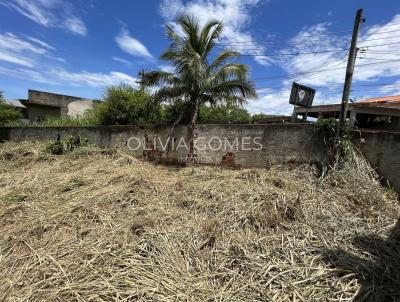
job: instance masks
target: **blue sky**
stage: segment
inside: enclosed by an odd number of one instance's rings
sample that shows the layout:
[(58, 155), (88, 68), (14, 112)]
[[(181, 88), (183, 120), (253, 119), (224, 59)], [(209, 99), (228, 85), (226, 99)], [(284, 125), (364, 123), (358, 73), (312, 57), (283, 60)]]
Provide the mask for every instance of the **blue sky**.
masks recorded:
[(69, 1), (57, 0), (0, 0), (0, 90), (4, 91), (7, 99), (26, 98), (28, 88), (68, 94), (91, 98), (100, 98), (104, 89), (108, 85), (125, 82), (134, 84), (139, 69), (171, 69), (170, 65), (157, 59), (168, 44), (163, 27), (167, 22), (173, 25), (175, 17), (184, 12), (195, 14), (202, 24), (210, 19), (222, 20), (225, 26), (219, 49), (234, 48), (242, 53), (241, 61), (250, 65), (252, 77), (255, 81), (259, 96), (258, 100), (250, 100), (246, 108), (253, 113), (288, 113), (292, 110), (288, 103), (292, 80), (317, 88), (315, 103), (330, 103), (339, 101), (345, 73), (347, 51), (356, 10), (363, 7), (366, 21), (362, 26), (360, 38), (360, 47), (351, 98), (358, 99), (374, 96), (400, 94), (400, 1), (395, 0), (365, 1), (338, 0), (334, 1), (254, 0), (190, 0), (135, 1), (119, 0), (110, 1), (80, 0)]

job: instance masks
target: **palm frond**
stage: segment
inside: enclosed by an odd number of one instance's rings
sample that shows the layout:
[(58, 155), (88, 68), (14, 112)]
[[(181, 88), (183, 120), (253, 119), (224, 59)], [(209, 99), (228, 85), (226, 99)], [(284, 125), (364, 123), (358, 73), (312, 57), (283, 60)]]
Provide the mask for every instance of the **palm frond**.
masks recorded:
[(225, 50), (221, 52), (220, 52), (211, 64), (210, 63), (209, 70), (212, 71), (217, 68), (218, 68), (224, 64), (225, 64), (227, 60), (238, 58), (240, 55), (240, 53), (236, 51), (232, 50)]
[(226, 81), (216, 85), (211, 86), (207, 89), (206, 94), (213, 95), (228, 97), (232, 96), (239, 97), (247, 99), (253, 99), (257, 97), (257, 94), (254, 85), (251, 81), (237, 80), (229, 80), (231, 81)]
[(174, 101), (186, 99), (186, 97), (187, 91), (185, 86), (165, 86), (155, 91), (153, 98), (159, 102), (168, 101)]
[(223, 66), (218, 70), (209, 76), (209, 82), (212, 86), (212, 84), (217, 84), (222, 83), (226, 81), (235, 79), (244, 81), (247, 77), (248, 72), (248, 68), (246, 65), (237, 63), (231, 63)]
[(170, 73), (161, 71), (143, 72), (139, 74), (140, 83), (147, 86), (154, 86), (158, 89), (154, 93), (154, 101), (159, 102), (181, 102), (192, 111), (191, 124), (195, 123), (198, 105), (205, 103), (233, 106), (237, 107), (246, 103), (248, 98), (256, 98), (257, 94), (252, 81), (248, 80), (249, 71), (247, 65), (228, 61), (238, 58), (240, 54), (232, 50), (225, 50), (220, 53), (209, 63), (210, 54), (222, 32), (223, 27), (220, 21), (211, 21), (201, 28), (197, 19), (189, 15), (183, 15), (176, 20), (184, 32), (184, 37), (178, 35), (172, 26), (166, 26), (166, 33), (171, 42), (169, 48), (161, 55), (161, 59), (169, 61), (174, 67), (174, 73)]
[(182, 43), (182, 39), (170, 25), (166, 25), (165, 28), (166, 28), (165, 32), (168, 38), (172, 41), (174, 45), (180, 45)]
[(215, 45), (215, 39), (217, 39), (221, 33), (222, 31), (222, 26), (221, 22), (214, 20), (213, 21), (209, 21), (203, 28), (203, 29), (200, 34), (200, 40), (202, 48), (201, 49), (201, 53), (200, 53), (202, 57), (206, 58), (209, 53)]
[(150, 71), (148, 72), (144, 71), (140, 71), (139, 74), (139, 84), (140, 84), (146, 87), (147, 86), (162, 85), (173, 85), (179, 82), (179, 79), (175, 74), (167, 72), (161, 71)]
[(214, 106), (223, 106), (236, 108), (240, 108), (244, 106), (244, 105), (248, 103), (247, 99), (239, 96), (227, 96), (224, 94), (220, 95), (216, 94), (208, 97), (207, 100), (208, 103)]
[(199, 40), (199, 27), (200, 29), (199, 21), (192, 16), (190, 15), (184, 14), (179, 17), (177, 21), (186, 35), (186, 39), (187, 41), (186, 45), (194, 49), (192, 50), (196, 50), (198, 49), (200, 45)]

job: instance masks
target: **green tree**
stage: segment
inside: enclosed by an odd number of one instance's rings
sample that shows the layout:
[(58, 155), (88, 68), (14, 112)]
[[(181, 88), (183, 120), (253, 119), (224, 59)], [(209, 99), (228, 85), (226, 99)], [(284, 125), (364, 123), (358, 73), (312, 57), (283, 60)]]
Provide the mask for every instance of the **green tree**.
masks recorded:
[(210, 61), (211, 54), (223, 29), (222, 23), (218, 21), (211, 21), (201, 27), (198, 20), (191, 16), (183, 15), (177, 21), (185, 35), (181, 36), (170, 26), (166, 25), (166, 34), (171, 43), (168, 49), (161, 55), (161, 59), (168, 61), (174, 68), (174, 72), (156, 71), (140, 71), (139, 80), (143, 86), (152, 86), (157, 88), (154, 94), (155, 100), (159, 102), (182, 102), (185, 108), (179, 116), (180, 120), (186, 112), (190, 112), (189, 127), (189, 139), (193, 139), (195, 125), (197, 121), (200, 104), (224, 104), (232, 107), (244, 105), (248, 99), (257, 97), (253, 82), (248, 79), (248, 66), (232, 61), (240, 56), (238, 52), (231, 50), (225, 50), (219, 53)]
[(151, 123), (159, 123), (161, 115), (161, 106), (153, 102), (150, 94), (144, 89), (136, 89), (131, 86), (124, 84), (113, 86), (111, 86), (106, 89), (104, 93), (104, 101), (97, 106), (95, 110), (95, 114), (99, 122), (104, 125), (143, 125)]
[(232, 107), (232, 108), (225, 106), (211, 106), (201, 105), (199, 112), (199, 123), (249, 123), (251, 120), (251, 116), (246, 109), (242, 108)]
[(20, 119), (22, 116), (20, 112), (16, 110), (15, 110), (6, 104), (3, 94), (4, 93), (0, 91), (0, 125), (4, 125), (13, 121)]
[(257, 114), (254, 114), (252, 117), (252, 123), (254, 123), (265, 121), (272, 117), (274, 117), (274, 115), (269, 115), (261, 113)]

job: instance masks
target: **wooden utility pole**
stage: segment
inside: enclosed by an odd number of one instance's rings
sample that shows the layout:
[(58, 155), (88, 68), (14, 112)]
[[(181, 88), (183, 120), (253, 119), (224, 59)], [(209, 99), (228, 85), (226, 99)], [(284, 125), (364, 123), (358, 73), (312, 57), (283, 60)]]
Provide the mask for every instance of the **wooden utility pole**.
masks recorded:
[(347, 104), (349, 99), (353, 76), (357, 51), (357, 41), (360, 28), (361, 24), (363, 21), (362, 15), (364, 10), (358, 9), (356, 15), (353, 30), (351, 44), (349, 52), (346, 73), (341, 105), (341, 108), (337, 133), (337, 139), (341, 138), (342, 131), (346, 118)]

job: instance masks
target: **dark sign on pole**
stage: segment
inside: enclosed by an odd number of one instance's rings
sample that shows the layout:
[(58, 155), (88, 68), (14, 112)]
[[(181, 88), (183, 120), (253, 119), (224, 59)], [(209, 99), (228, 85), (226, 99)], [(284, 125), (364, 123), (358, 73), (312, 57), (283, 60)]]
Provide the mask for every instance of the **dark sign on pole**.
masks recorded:
[(312, 105), (315, 93), (315, 89), (305, 86), (299, 84), (295, 82), (293, 82), (290, 99), (289, 103), (295, 105), (302, 107), (310, 108)]

